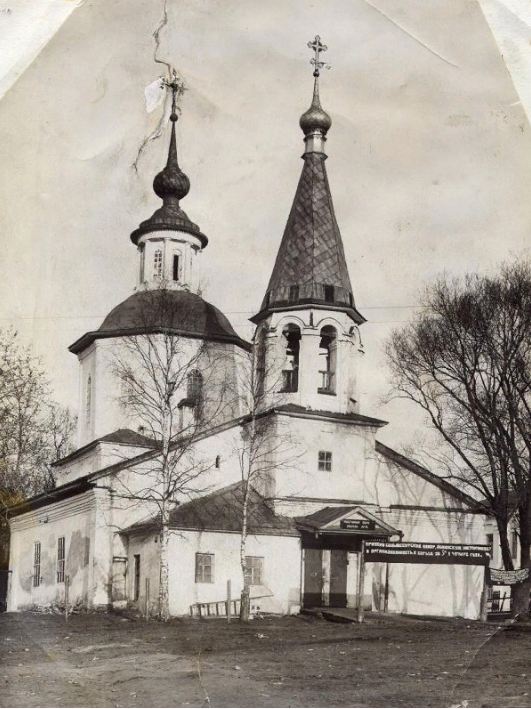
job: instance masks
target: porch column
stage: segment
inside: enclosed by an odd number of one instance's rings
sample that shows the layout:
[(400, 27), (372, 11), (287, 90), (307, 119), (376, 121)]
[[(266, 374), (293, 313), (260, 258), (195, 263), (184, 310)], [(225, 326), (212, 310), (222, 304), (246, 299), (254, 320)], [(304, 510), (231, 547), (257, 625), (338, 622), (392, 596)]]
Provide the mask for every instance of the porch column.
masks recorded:
[(331, 563), (331, 550), (325, 548), (322, 553), (322, 572), (323, 576), (322, 597), (323, 606), (330, 606), (330, 585)]

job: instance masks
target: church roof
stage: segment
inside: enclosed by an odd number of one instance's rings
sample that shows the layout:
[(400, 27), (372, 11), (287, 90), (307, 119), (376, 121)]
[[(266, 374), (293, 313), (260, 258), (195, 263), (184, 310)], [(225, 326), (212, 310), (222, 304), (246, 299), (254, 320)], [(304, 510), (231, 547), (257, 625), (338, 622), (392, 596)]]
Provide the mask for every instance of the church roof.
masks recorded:
[[(170, 523), (171, 528), (232, 532), (241, 532), (242, 522), (243, 496), (243, 482), (238, 482), (178, 506), (171, 512)], [(248, 505), (248, 534), (263, 534), (299, 536), (293, 519), (276, 514), (259, 493), (251, 486)], [(148, 530), (155, 523), (155, 518), (149, 522), (141, 523), (128, 528), (128, 532)]]
[(479, 509), (482, 507), (481, 503), (452, 484), (409, 458), (401, 454), (380, 442), (381, 441), (375, 441), (375, 450), (383, 456), (395, 463), (405, 468), (434, 485), (447, 494), (457, 499), (471, 509)]
[(362, 315), (356, 310), (341, 236), (335, 214), (325, 166), (326, 154), (311, 151), (303, 156), (304, 164), (294, 200), (260, 312), (252, 320), (258, 323), (267, 313), (280, 309), (290, 309), (307, 304), (346, 311), (358, 325), (365, 321)]
[(249, 349), (250, 345), (239, 337), (228, 320), (218, 308), (204, 300), (199, 295), (183, 290), (146, 290), (136, 292), (113, 309), (107, 316), (98, 330), (86, 333), (69, 347), (70, 351), (77, 354), (82, 351), (94, 341), (98, 339), (160, 332), (221, 342), (231, 342), (245, 349)]

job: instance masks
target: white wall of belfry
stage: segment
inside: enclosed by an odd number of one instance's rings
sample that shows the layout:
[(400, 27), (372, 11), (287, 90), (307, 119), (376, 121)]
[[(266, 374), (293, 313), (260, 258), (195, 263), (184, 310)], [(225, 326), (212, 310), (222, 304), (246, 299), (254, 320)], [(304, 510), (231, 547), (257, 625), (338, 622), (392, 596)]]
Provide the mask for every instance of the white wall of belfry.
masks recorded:
[[(285, 360), (286, 340), (282, 332), (289, 324), (298, 327), (301, 331), (298, 377), (298, 391), (282, 394), (283, 401), (319, 410), (351, 412), (358, 410), (357, 380), (358, 358), (363, 352), (358, 328), (344, 312), (304, 308), (288, 312), (275, 312), (262, 323), (258, 329), (258, 337), (264, 338), (267, 362), (265, 392), (277, 392)], [(322, 328), (328, 326), (333, 327), (337, 334), (336, 353), (335, 394), (319, 393), (321, 379), (319, 373), (322, 368), (322, 359), (319, 352), (319, 346)]]

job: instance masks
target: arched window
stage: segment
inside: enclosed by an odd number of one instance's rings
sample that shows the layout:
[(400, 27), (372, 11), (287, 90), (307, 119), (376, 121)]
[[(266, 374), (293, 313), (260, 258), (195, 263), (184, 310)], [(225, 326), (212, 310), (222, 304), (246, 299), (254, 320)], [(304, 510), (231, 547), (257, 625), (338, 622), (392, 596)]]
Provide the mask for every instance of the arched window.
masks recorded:
[(92, 379), (89, 373), (87, 380), (85, 402), (85, 420), (87, 429), (90, 425), (91, 421), (92, 395)]
[(190, 402), (193, 405), (196, 417), (200, 414), (203, 401), (203, 377), (200, 371), (196, 370), (192, 370), (187, 377), (187, 398)]
[(153, 277), (156, 279), (162, 277), (163, 255), (161, 249), (156, 249), (154, 253), (153, 264)]
[(187, 381), (187, 398), (194, 400), (201, 397), (202, 393), (203, 378), (201, 372), (197, 370), (193, 370), (188, 374)]
[(284, 363), (282, 371), (282, 383), (281, 392), (298, 392), (299, 357), (300, 347), (301, 332), (299, 327), (290, 323), (284, 329), (282, 334), (285, 351)]
[(320, 335), (319, 356), (319, 374), (320, 378), (318, 392), (328, 394), (335, 394), (336, 388), (337, 333), (334, 327), (326, 326), (321, 329)]
[(265, 384), (266, 352), (266, 327), (262, 327), (259, 331), (256, 338), (255, 352), (256, 352), (255, 360), (256, 376), (256, 387), (258, 396), (262, 396), (264, 394)]

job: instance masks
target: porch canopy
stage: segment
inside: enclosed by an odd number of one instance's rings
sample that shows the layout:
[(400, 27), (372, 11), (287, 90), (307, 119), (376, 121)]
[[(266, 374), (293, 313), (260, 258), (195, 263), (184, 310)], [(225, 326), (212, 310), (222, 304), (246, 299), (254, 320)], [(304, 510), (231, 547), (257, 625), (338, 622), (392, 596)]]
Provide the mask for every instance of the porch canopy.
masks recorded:
[(301, 535), (302, 547), (308, 549), (342, 549), (354, 552), (361, 551), (362, 540), (377, 540), (388, 541), (390, 537), (395, 536), (402, 537), (402, 532), (388, 524), (371, 512), (359, 505), (351, 506), (326, 507), (311, 514), (295, 518), (295, 524)]

